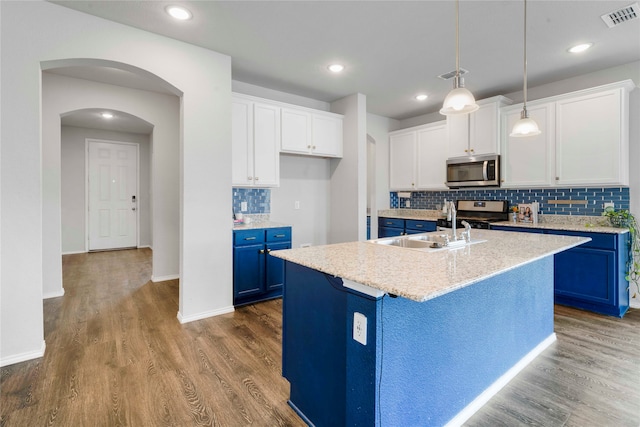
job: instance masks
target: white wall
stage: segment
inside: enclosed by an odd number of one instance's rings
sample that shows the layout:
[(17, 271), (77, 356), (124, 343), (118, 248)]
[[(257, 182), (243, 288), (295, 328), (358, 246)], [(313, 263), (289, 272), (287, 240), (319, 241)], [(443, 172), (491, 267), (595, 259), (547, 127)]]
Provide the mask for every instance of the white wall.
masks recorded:
[(367, 114), (367, 134), (371, 136), (375, 141), (375, 162), (374, 169), (375, 173), (374, 192), (375, 206), (371, 206), (371, 238), (377, 238), (377, 210), (389, 209), (390, 205), (389, 188), (389, 144), (388, 133), (398, 128), (400, 122), (396, 120), (372, 114)]
[(325, 111), (330, 111), (330, 104), (326, 102), (275, 90), (234, 80), (232, 82), (232, 92), (259, 97), (266, 99), (300, 106)]
[[(86, 138), (123, 142), (136, 143), (139, 148), (139, 167), (138, 174), (139, 178), (137, 200), (137, 207), (139, 218), (139, 247), (150, 247), (152, 243), (150, 210), (151, 206), (150, 201), (151, 193), (150, 182), (151, 178), (150, 171), (150, 135), (84, 128), (63, 125), (61, 129), (61, 204), (62, 214), (61, 218), (62, 226), (61, 236), (62, 240), (62, 254), (86, 252), (86, 211), (85, 191), (86, 175), (85, 166)], [(176, 122), (179, 120), (176, 114)]]
[[(57, 196), (43, 198), (43, 179), (46, 175), (40, 160), (52, 153), (43, 144), (44, 129), (41, 123), (41, 64), (48, 61), (90, 57), (95, 61), (114, 61), (144, 70), (176, 87), (176, 94), (181, 95), (180, 170), (178, 187), (180, 191), (180, 299), (178, 316), (182, 322), (232, 311), (231, 236), (228, 217), (231, 206), (229, 191), (231, 187), (231, 61), (228, 56), (81, 13), (44, 1), (29, 2), (0, 2), (1, 73), (0, 130), (1, 234), (0, 253), (2, 269), (0, 276), (0, 364), (4, 365), (41, 356), (44, 351), (42, 304), (44, 265), (59, 263), (60, 245), (57, 254), (43, 248), (48, 236), (43, 229), (43, 200), (51, 200)], [(169, 188), (174, 182), (166, 182), (158, 171), (160, 188)], [(154, 224), (154, 246), (169, 244), (160, 241)]]
[(351, 241), (366, 241), (366, 205), (367, 187), (366, 183), (367, 175), (367, 126), (366, 97), (362, 94), (354, 94), (331, 103), (331, 111), (344, 115), (343, 128), (343, 157), (339, 159), (331, 159), (330, 216), (329, 243), (337, 243)]
[[(315, 246), (326, 244), (329, 224), (329, 191), (330, 183), (329, 168), (330, 164), (328, 159), (311, 157), (288, 155), (282, 154), (280, 158), (280, 187), (271, 189), (271, 220), (288, 224), (292, 226), (292, 247), (296, 248), (303, 244), (309, 243)], [(300, 209), (296, 210), (294, 205), (297, 200), (300, 204)]]

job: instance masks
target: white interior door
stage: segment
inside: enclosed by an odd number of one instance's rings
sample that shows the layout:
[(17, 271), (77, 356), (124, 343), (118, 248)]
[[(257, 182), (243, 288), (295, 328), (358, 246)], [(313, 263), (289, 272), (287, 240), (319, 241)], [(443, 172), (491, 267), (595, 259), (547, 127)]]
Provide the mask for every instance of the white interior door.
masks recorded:
[(89, 250), (100, 250), (124, 248), (137, 246), (137, 203), (138, 151), (138, 146), (134, 144), (88, 140), (88, 196)]

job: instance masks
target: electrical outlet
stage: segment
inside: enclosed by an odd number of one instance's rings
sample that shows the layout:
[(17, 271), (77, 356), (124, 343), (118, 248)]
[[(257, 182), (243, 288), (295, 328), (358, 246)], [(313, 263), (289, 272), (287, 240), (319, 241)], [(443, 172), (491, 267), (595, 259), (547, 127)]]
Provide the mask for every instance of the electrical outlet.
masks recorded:
[(605, 209), (609, 207), (614, 208), (615, 208), (615, 204), (612, 202), (605, 202), (603, 205), (603, 209)]
[(244, 201), (242, 202), (241, 203), (241, 211), (243, 212), (247, 211), (247, 203), (248, 202)]
[(300, 201), (295, 201), (294, 204), (294, 208), (295, 210), (299, 210), (300, 208)]
[(410, 208), (410, 200), (406, 200), (405, 202), (405, 206), (406, 208)]
[(366, 316), (358, 312), (354, 312), (353, 335), (353, 339), (363, 345), (367, 346), (367, 320)]

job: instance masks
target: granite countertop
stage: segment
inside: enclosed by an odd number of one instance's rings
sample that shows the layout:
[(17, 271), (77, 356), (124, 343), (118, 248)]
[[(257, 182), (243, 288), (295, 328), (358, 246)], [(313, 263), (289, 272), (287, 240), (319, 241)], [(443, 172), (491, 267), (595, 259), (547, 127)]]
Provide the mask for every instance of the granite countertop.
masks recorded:
[(620, 228), (607, 225), (604, 221), (582, 222), (583, 221), (575, 222), (550, 222), (546, 221), (535, 224), (507, 221), (491, 223), (494, 225), (517, 227), (525, 229), (540, 229), (559, 230), (570, 231), (621, 234), (630, 232), (627, 228)]
[(405, 208), (399, 209), (378, 210), (378, 217), (395, 218), (407, 219), (422, 220), (430, 220), (434, 221), (438, 219), (443, 217), (441, 211), (434, 210), (418, 209), (410, 209)]
[[(272, 251), (271, 255), (335, 276), (350, 280), (388, 293), (398, 295), (419, 302), (429, 300), (542, 258), (587, 242), (590, 238), (532, 233), (515, 233), (506, 231), (472, 230), (472, 239), (484, 239), (488, 241), (459, 248), (427, 252), (367, 242), (353, 242), (276, 251)], [(423, 234), (443, 234), (441, 232)]]
[[(543, 229), (573, 231), (591, 232), (615, 234), (623, 234), (630, 231), (626, 228), (619, 228), (611, 226), (605, 217), (599, 216), (565, 215), (540, 215), (540, 221), (536, 224), (507, 221), (491, 223), (495, 225), (527, 228), (532, 229)], [(441, 212), (436, 210), (412, 209), (391, 209), (378, 211), (378, 217), (423, 220), (436, 220), (442, 217)]]
[(291, 227), (291, 225), (282, 223), (275, 222), (268, 220), (264, 221), (251, 221), (250, 223), (236, 224), (233, 225), (233, 230), (244, 230), (255, 229), (268, 228), (287, 227)]

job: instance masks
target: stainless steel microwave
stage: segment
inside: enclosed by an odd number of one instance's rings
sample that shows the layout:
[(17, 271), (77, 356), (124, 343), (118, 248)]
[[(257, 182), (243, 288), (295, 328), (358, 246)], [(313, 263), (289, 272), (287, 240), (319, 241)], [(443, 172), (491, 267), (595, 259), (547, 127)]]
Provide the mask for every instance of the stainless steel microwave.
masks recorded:
[(447, 178), (446, 185), (451, 188), (476, 187), (496, 187), (500, 185), (500, 155), (484, 155), (482, 156), (476, 156), (461, 158), (448, 159), (446, 165), (446, 176)]

